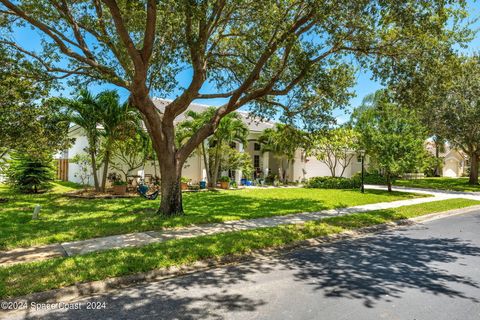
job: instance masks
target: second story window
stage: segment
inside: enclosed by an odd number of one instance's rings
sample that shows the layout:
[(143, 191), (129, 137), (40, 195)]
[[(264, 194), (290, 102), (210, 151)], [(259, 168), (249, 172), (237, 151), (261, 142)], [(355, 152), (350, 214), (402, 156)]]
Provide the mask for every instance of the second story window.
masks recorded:
[(260, 144), (258, 143), (254, 143), (254, 151), (260, 151)]

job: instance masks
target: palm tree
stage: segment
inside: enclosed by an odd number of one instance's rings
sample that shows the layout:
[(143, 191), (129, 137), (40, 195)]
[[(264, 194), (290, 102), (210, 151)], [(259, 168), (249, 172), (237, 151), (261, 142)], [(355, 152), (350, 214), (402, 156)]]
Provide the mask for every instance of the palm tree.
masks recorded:
[[(188, 119), (183, 121), (177, 126), (176, 135), (176, 139), (177, 147), (179, 147), (184, 143), (191, 137), (193, 132), (195, 132), (209, 121), (215, 112), (216, 109), (214, 107), (210, 107), (203, 112), (197, 112), (189, 110), (185, 113)], [(204, 163), (205, 168), (207, 176), (207, 182), (210, 183), (211, 181), (211, 176), (209, 166), (209, 161), (208, 161), (206, 141), (204, 140), (198, 147), (196, 152), (203, 157)]]
[(60, 103), (67, 107), (67, 113), (66, 120), (79, 126), (85, 131), (88, 143), (87, 152), (90, 156), (94, 186), (96, 191), (100, 190), (98, 177), (97, 174), (97, 155), (100, 138), (101, 135), (98, 126), (100, 119), (96, 97), (92, 95), (87, 89), (81, 89), (78, 94), (74, 99), (58, 99)]
[(265, 130), (259, 138), (259, 141), (262, 145), (262, 152), (271, 152), (276, 157), (280, 159), (279, 176), (280, 179), (284, 184), (287, 180), (287, 173), (294, 160), (296, 150), (303, 145), (304, 139), (304, 134), (292, 126), (284, 124), (276, 124), (274, 128)]
[(104, 165), (101, 189), (104, 193), (112, 153), (115, 141), (124, 139), (134, 136), (139, 125), (140, 119), (137, 112), (130, 107), (128, 103), (120, 104), (120, 98), (117, 91), (110, 90), (99, 93), (95, 98), (100, 119), (100, 123), (103, 127), (102, 134), (105, 140), (104, 143), (104, 157), (103, 165)]
[(217, 179), (220, 171), (221, 155), (220, 150), (225, 146), (229, 146), (235, 142), (239, 142), (245, 145), (249, 131), (248, 128), (242, 120), (240, 114), (236, 113), (231, 113), (223, 118), (220, 122), (217, 129), (208, 142), (209, 146), (213, 148), (212, 161), (210, 161), (210, 167), (211, 183), (212, 187), (216, 186)]
[[(207, 174), (207, 179), (209, 184), (215, 188), (220, 169), (221, 159), (221, 151), (222, 147), (229, 146), (235, 142), (239, 142), (245, 144), (248, 134), (248, 128), (244, 123), (238, 113), (233, 113), (226, 116), (221, 120), (217, 129), (213, 135), (208, 140), (208, 151), (206, 141), (201, 142), (199, 152), (203, 153), (204, 162)], [(177, 128), (176, 136), (177, 140), (177, 145), (180, 145), (191, 136), (191, 133), (196, 131), (211, 119), (216, 110), (212, 107), (200, 113), (189, 110), (186, 114), (189, 119), (182, 122)]]

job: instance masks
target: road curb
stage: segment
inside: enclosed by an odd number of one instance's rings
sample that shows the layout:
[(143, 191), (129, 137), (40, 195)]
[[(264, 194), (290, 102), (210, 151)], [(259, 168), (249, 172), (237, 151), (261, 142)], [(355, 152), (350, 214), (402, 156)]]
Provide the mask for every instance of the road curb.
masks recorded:
[[(294, 249), (305, 248), (317, 245), (335, 242), (345, 240), (349, 240), (372, 235), (376, 233), (393, 229), (398, 227), (411, 225), (428, 221), (472, 212), (480, 209), (479, 205), (459, 209), (455, 209), (442, 212), (434, 213), (409, 219), (395, 221), (348, 231), (333, 235), (309, 239), (279, 247), (255, 250), (249, 253), (235, 255), (231, 255), (216, 259), (207, 259), (196, 262), (190, 265), (161, 269), (157, 269), (141, 273), (102, 280), (83, 283), (57, 289), (35, 293), (15, 298), (2, 300), (8, 302), (34, 302), (39, 303), (66, 302), (80, 297), (103, 293), (128, 287), (138, 283), (162, 280), (236, 263), (246, 262), (253, 260), (268, 259), (275, 255), (282, 255)], [(1, 310), (9, 313), (16, 310)]]

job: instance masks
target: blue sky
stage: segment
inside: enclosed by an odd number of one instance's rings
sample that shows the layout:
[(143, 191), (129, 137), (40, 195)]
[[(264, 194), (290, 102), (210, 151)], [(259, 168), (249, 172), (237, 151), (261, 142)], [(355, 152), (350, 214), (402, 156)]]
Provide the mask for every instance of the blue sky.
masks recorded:
[[(364, 96), (375, 91), (382, 87), (379, 83), (373, 80), (369, 71), (358, 69), (356, 76), (356, 85), (352, 88), (356, 96), (351, 99), (348, 107), (344, 110), (335, 110), (333, 114), (337, 117), (339, 124), (349, 119), (349, 112), (354, 108), (360, 104)], [(15, 36), (19, 42), (26, 46), (27, 49), (34, 50), (39, 48), (40, 42), (38, 35), (35, 31), (28, 29), (23, 29), (15, 31)], [(480, 6), (478, 2), (472, 1), (468, 1), (468, 9), (470, 16), (470, 20), (480, 16)], [(188, 86), (191, 76), (191, 70), (185, 70), (177, 77), (180, 87), (184, 87)], [(461, 50), (469, 53), (480, 51), (480, 37), (478, 34), (466, 50)], [(89, 87), (94, 93), (105, 89), (117, 88), (110, 85), (105, 85), (101, 86), (95, 86)], [(210, 105), (218, 105), (224, 102), (220, 99), (214, 100), (204, 100), (198, 102)], [(180, 90), (176, 90), (163, 98), (173, 99), (179, 94)], [(69, 96), (73, 93), (71, 88), (67, 88), (61, 92), (55, 93)], [(128, 96), (128, 92), (124, 90), (120, 90), (121, 97), (125, 100)], [(202, 92), (211, 92), (212, 90), (207, 83), (202, 90)], [(480, 28), (480, 23), (478, 22), (473, 25), (473, 28)]]

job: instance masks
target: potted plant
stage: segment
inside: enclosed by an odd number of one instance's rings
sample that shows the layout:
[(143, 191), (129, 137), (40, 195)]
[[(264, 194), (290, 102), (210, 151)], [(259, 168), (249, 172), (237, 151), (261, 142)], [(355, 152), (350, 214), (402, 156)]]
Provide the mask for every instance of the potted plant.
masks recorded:
[(230, 177), (226, 176), (221, 176), (219, 180), (221, 188), (224, 189), (229, 189), (229, 186), (231, 181)]
[(127, 184), (125, 181), (121, 180), (117, 180), (113, 182), (113, 193), (116, 195), (125, 195), (127, 190)]
[(181, 190), (188, 190), (188, 183), (189, 183), (191, 179), (190, 179), (186, 177), (181, 177), (180, 181), (181, 183)]
[(123, 180), (121, 176), (117, 173), (113, 172), (108, 174), (108, 179), (111, 183), (113, 187), (113, 193), (116, 195), (125, 195), (127, 188), (127, 182)]

